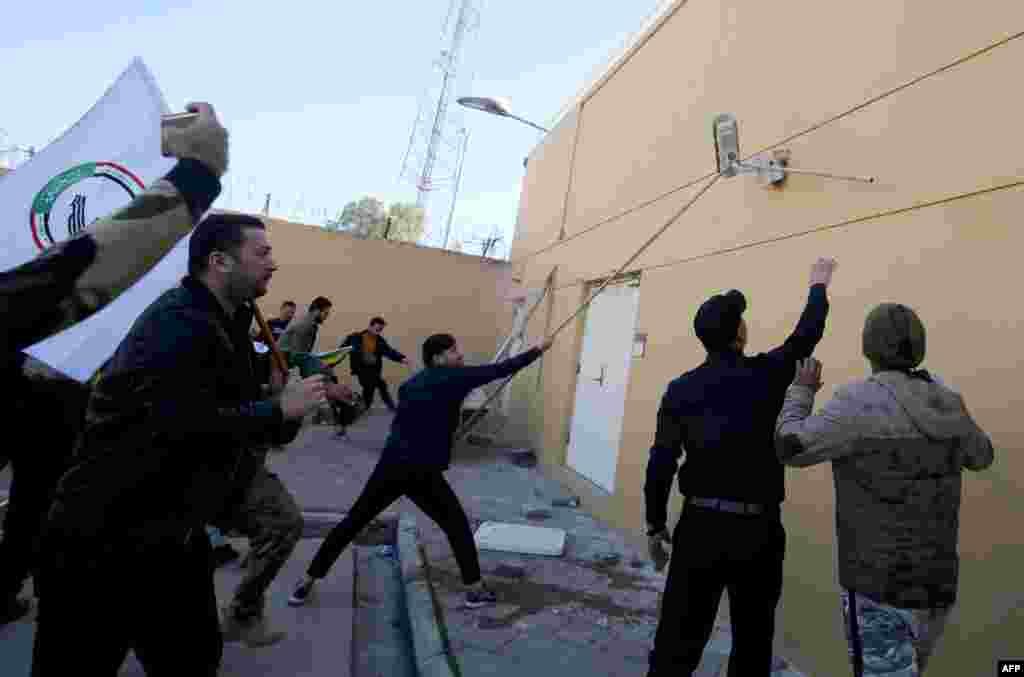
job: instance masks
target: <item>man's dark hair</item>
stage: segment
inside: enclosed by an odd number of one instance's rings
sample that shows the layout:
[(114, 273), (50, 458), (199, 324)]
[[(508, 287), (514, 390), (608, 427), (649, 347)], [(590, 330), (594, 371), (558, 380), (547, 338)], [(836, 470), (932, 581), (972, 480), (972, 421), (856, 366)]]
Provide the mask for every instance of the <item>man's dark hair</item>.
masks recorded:
[(284, 302), (281, 305), (282, 308), (288, 307), (295, 308), (297, 307), (297, 304), (293, 301), (289, 300)]
[(743, 314), (747, 307), (747, 301), (743, 294), (737, 290), (732, 290), (725, 294), (713, 296), (702, 304), (695, 315), (694, 322), (695, 333), (708, 351), (712, 352), (726, 350), (737, 338)]
[(433, 361), (436, 356), (443, 353), (456, 345), (456, 340), (451, 334), (435, 334), (426, 339), (422, 346), (422, 355), (425, 366), (429, 367), (434, 366)]
[(190, 275), (197, 276), (206, 272), (209, 267), (209, 257), (215, 250), (235, 255), (245, 241), (245, 230), (250, 229), (265, 230), (265, 226), (261, 220), (255, 217), (241, 214), (213, 214), (204, 219), (196, 228), (190, 238), (188, 269)]
[(320, 311), (328, 309), (333, 305), (330, 300), (322, 296), (317, 296), (311, 303), (309, 307), (309, 311)]
[(370, 322), (370, 326), (376, 325), (380, 325), (382, 327), (386, 326), (387, 324), (383, 318), (379, 316), (372, 318)]

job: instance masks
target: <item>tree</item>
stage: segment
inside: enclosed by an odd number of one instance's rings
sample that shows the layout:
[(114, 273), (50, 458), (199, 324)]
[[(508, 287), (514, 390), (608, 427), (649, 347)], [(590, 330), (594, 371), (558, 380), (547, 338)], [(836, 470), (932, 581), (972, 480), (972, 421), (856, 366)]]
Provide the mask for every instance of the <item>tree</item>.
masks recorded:
[(376, 226), (384, 221), (386, 216), (384, 202), (374, 197), (366, 196), (358, 201), (348, 202), (337, 218), (327, 222), (326, 227), (331, 230), (347, 232), (358, 238), (369, 238)]
[[(412, 203), (393, 203), (386, 209), (382, 201), (374, 197), (367, 196), (357, 201), (349, 202), (335, 219), (329, 219), (325, 225), (328, 230), (348, 232), (355, 237), (363, 239), (384, 239), (417, 242), (424, 234), (424, 211)], [(389, 218), (391, 223), (389, 228), (388, 223)]]
[(417, 242), (423, 237), (425, 216), (424, 210), (412, 203), (393, 203), (388, 210), (388, 217), (391, 221), (389, 230), (386, 223), (381, 231), (380, 238), (386, 233), (389, 240), (397, 240), (411, 242)]

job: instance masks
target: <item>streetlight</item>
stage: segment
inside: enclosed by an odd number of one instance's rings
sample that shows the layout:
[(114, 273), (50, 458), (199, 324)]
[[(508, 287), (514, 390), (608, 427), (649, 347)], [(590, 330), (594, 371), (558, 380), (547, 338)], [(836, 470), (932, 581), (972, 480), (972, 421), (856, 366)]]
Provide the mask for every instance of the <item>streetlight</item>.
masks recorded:
[(491, 114), (503, 117), (514, 119), (546, 133), (551, 130), (545, 128), (530, 121), (512, 114), (508, 109), (504, 102), (492, 98), (482, 97), (462, 97), (456, 100), (462, 106), (482, 111)]

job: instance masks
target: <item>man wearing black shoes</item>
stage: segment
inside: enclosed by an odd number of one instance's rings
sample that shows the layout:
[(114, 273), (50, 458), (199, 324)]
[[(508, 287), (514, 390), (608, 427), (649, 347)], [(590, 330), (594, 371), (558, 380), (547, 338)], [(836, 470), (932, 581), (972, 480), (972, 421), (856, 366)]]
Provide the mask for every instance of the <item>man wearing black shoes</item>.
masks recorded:
[(289, 600), (292, 606), (305, 604), (317, 580), (326, 576), (330, 568), (344, 550), (375, 517), (401, 496), (407, 496), (443, 529), (452, 547), (467, 589), (465, 605), (472, 608), (494, 603), (497, 597), (483, 584), (477, 551), (467, 516), (443, 473), (450, 466), (453, 437), (460, 420), (461, 403), (472, 390), (492, 381), (512, 375), (537, 360), (551, 345), (550, 339), (511, 359), (485, 366), (465, 367), (454, 336), (437, 333), (423, 343), (422, 354), (425, 368), (400, 386), (398, 409), (380, 460), (360, 495), (344, 519), (331, 530)]

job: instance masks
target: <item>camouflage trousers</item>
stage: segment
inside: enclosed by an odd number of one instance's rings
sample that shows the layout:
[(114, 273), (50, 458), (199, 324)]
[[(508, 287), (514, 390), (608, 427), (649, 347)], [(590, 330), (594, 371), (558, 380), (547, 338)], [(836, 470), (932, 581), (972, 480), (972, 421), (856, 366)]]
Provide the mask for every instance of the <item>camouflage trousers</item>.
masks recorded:
[(265, 594), (271, 583), (293, 552), (302, 534), (303, 520), (301, 512), (294, 498), (279, 478), (265, 468), (261, 468), (251, 482), (243, 499), (233, 512), (215, 525), (223, 531), (239, 531), (249, 539), (250, 548), (245, 576), (236, 589), (231, 608), (237, 617), (246, 618), (262, 614)]
[(944, 630), (951, 608), (921, 609), (903, 609), (882, 604), (844, 589), (841, 593), (843, 620), (855, 677), (919, 677), (923, 675), (929, 659)]

